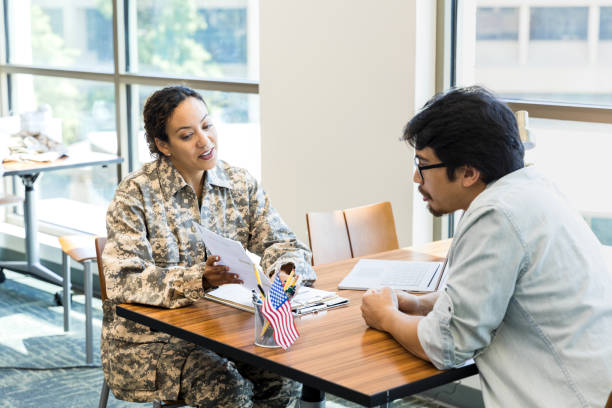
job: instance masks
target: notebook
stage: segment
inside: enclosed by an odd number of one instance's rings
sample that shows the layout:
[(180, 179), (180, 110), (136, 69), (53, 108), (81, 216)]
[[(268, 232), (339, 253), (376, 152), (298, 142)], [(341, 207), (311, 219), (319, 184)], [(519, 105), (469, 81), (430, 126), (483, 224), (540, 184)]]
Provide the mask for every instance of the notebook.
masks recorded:
[(444, 268), (442, 262), (403, 261), (370, 259), (361, 259), (341, 282), (337, 288), (344, 289), (366, 290), (372, 288), (390, 287), (394, 289), (421, 292), (428, 292), (435, 291), (438, 285)]

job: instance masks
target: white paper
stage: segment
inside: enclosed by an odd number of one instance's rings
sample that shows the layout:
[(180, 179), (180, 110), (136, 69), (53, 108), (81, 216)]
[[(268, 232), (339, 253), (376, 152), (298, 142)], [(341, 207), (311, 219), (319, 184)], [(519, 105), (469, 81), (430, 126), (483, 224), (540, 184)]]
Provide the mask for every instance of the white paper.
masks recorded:
[[(254, 265), (250, 258), (246, 253), (241, 243), (221, 236), (213, 232), (194, 222), (207, 248), (212, 255), (216, 255), (220, 257), (218, 264), (229, 266), (231, 273), (237, 274), (247, 288), (257, 290), (257, 281), (254, 270)], [(266, 275), (260, 271), (259, 273), (263, 288), (266, 290), (272, 285)]]
[(435, 290), (438, 275), (442, 270), (442, 262), (397, 261), (389, 260), (365, 259), (361, 259), (343, 280), (339, 285), (339, 289), (350, 289), (365, 290), (372, 288), (390, 287), (394, 289), (416, 291), (431, 291)]

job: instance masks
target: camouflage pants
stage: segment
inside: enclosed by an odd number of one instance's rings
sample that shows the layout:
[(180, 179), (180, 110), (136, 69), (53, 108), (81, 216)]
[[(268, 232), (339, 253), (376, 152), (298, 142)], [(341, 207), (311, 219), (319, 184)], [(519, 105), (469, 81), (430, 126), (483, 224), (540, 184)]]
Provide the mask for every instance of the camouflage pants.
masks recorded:
[(246, 364), (229, 360), (211, 351), (201, 348), (195, 348), (188, 356), (182, 369), (180, 389), (180, 396), (187, 404), (199, 407), (227, 407), (236, 408), (259, 407), (274, 408), (287, 406), (299, 397), (301, 390), (301, 384), (265, 370)]

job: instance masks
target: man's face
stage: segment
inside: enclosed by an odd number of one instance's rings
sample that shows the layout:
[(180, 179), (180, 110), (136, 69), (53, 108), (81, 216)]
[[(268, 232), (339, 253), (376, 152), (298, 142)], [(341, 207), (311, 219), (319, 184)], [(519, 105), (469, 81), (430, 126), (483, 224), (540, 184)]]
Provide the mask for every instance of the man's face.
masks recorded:
[[(459, 177), (460, 169), (455, 169), (456, 176), (454, 181), (449, 180), (446, 167), (439, 167), (421, 170), (422, 178), (418, 168), (415, 168), (413, 179), (415, 183), (419, 184), (418, 189), (428, 206), (428, 210), (435, 216), (440, 216), (444, 214), (450, 213), (462, 208), (461, 204), (463, 196), (465, 192), (461, 184), (461, 177)], [(415, 154), (418, 159), (420, 167), (438, 164), (442, 162), (437, 156), (432, 148), (426, 147), (421, 150), (416, 150)]]

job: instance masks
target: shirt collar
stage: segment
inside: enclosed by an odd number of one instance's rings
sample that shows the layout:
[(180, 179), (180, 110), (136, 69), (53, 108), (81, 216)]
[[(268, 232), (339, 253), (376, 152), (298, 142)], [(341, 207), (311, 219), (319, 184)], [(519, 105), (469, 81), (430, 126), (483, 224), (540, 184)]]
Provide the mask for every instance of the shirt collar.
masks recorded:
[[(167, 199), (171, 197), (184, 187), (188, 185), (178, 170), (168, 157), (160, 155), (158, 162), (158, 168), (160, 183), (163, 192)], [(217, 165), (212, 169), (207, 171), (204, 184), (205, 189), (209, 189), (213, 186), (221, 187), (231, 189), (230, 177), (228, 175), (223, 162), (217, 160)]]
[(230, 177), (227, 173), (225, 163), (218, 160), (216, 166), (212, 169), (207, 171), (205, 182), (205, 187), (209, 188), (211, 184), (212, 185), (225, 188), (231, 189)]
[(157, 161), (158, 165), (158, 172), (161, 188), (163, 193), (166, 197), (168, 199), (173, 196), (178, 191), (188, 185), (178, 170), (167, 156), (160, 155)]

